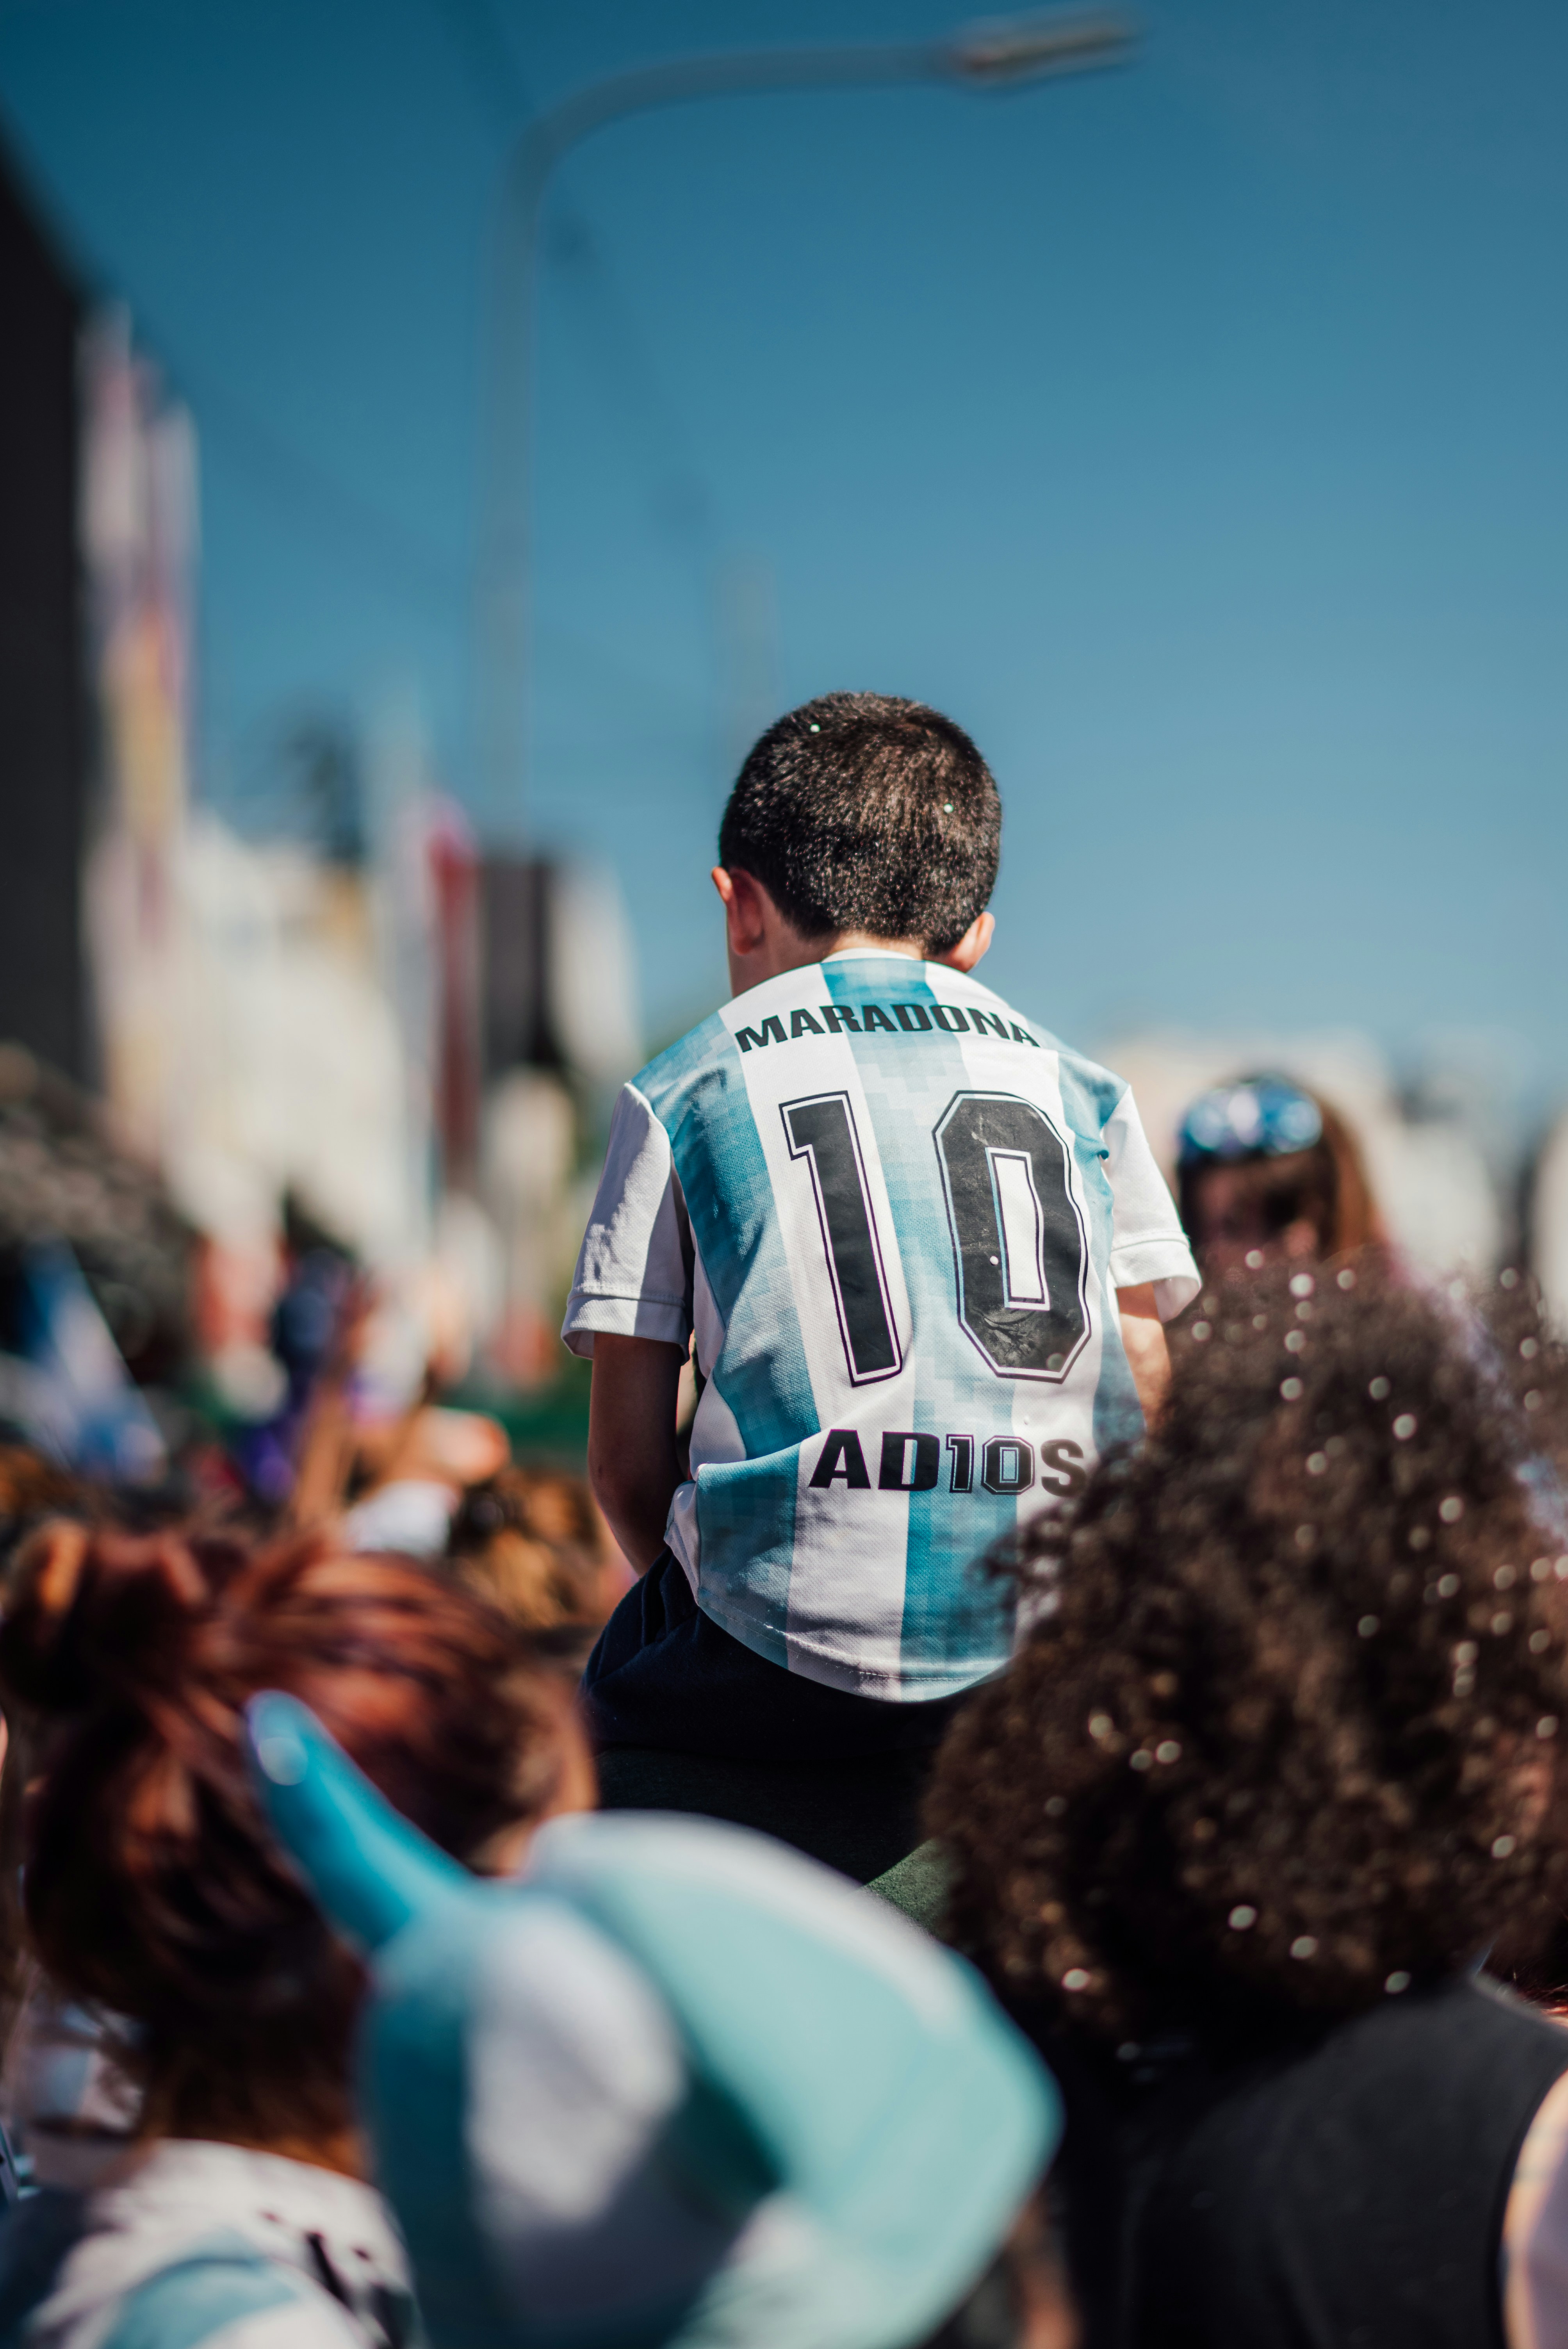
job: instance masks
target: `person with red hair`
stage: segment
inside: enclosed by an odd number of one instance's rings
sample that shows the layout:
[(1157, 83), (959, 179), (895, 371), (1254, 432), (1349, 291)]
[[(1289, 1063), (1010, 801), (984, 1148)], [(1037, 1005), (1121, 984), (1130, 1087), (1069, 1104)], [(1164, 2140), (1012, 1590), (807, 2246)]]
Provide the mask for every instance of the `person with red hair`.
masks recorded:
[[(22, 2202), (0, 2228), (0, 2341), (40, 2348), (401, 2349), (425, 2333), (441, 2349), (514, 2342), (588, 2349), (692, 2349), (719, 2340), (815, 2349), (911, 2349), (988, 2279), (1056, 2140), (1057, 2101), (1039, 2064), (968, 1972), (877, 1900), (765, 1839), (704, 1821), (583, 1816), (595, 1787), (570, 1692), (500, 1613), (441, 1568), (303, 1537), (264, 1547), (177, 1529), (142, 1537), (55, 1520), (23, 1545), (0, 1618), (0, 1688), (17, 1722), (28, 1790), (22, 1820), (26, 1936), (53, 1988), (116, 2019), (143, 2102), (123, 2170), (86, 2196), (55, 2189)], [(997, 2281), (1017, 2301), (1016, 2344), (1041, 2311), (1026, 2212), (1017, 2260)]]
[(219, 2318), (248, 2349), (397, 2349), (417, 2323), (402, 2243), (365, 2170), (350, 2091), (350, 2048), (364, 1977), (273, 1844), (253, 1798), (242, 1745), (243, 1704), (258, 1687), (282, 1687), (306, 1700), (373, 1780), (447, 1853), (481, 1873), (515, 1867), (532, 1828), (552, 1811), (593, 1801), (593, 1769), (559, 1681), (531, 1669), (510, 1627), (466, 1590), (406, 1558), (346, 1555), (318, 1537), (253, 1548), (234, 1538), (170, 1530), (141, 1537), (56, 1519), (29, 1537), (12, 1569), (0, 1630), (0, 1680), (32, 1780), (22, 1823), (26, 1937), (53, 1989), (106, 2016), (141, 2100), (136, 2143), (119, 2179), (88, 2199), (53, 2191), (20, 2206), (0, 2247), (0, 2337), (72, 2344), (141, 2323), (150, 2339), (202, 2342)]

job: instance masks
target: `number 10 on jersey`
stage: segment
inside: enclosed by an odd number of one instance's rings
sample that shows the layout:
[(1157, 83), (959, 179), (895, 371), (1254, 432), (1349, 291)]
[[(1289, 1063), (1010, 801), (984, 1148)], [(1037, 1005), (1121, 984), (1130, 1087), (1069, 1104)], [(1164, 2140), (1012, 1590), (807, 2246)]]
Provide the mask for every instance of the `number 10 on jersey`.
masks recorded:
[[(956, 1093), (933, 1131), (936, 1165), (952, 1241), (957, 1318), (965, 1334), (995, 1376), (1059, 1381), (1090, 1334), (1085, 1285), (1087, 1250), (1081, 1216), (1069, 1183), (1068, 1147), (1042, 1109), (1019, 1096), (963, 1092)], [(892, 1244), (879, 1230), (850, 1096), (836, 1092), (780, 1105), (790, 1155), (808, 1161), (851, 1381), (859, 1385), (897, 1375), (903, 1360), (891, 1306), (886, 1264)]]

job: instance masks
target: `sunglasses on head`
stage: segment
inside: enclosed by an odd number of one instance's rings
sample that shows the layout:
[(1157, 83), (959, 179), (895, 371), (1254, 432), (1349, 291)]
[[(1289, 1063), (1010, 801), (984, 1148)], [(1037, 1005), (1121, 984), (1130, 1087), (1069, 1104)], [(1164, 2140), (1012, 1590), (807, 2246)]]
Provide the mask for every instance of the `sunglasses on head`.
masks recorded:
[(1205, 1092), (1187, 1111), (1180, 1131), (1180, 1164), (1188, 1167), (1209, 1161), (1287, 1155), (1311, 1147), (1322, 1138), (1323, 1121), (1316, 1104), (1301, 1090), (1280, 1078), (1256, 1077)]

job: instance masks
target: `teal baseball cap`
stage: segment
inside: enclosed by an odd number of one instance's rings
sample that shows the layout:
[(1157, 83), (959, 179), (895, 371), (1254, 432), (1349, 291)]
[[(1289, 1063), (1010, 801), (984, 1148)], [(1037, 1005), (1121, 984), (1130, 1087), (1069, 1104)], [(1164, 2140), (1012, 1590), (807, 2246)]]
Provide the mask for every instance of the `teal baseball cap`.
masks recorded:
[(1054, 2083), (971, 1971), (870, 1894), (764, 1837), (690, 1816), (584, 1815), (552, 1821), (536, 1835), (523, 1877), (502, 1883), (474, 1878), (396, 1813), (297, 1701), (267, 1693), (247, 1709), (254, 1778), (272, 1825), (331, 1921), (364, 1954), (371, 1975), (357, 2054), (359, 2103), (377, 2172), (407, 2238), (422, 2311), (435, 2349), (907, 2349), (942, 2323), (989, 2263), (1056, 2146), (1061, 2114)]

